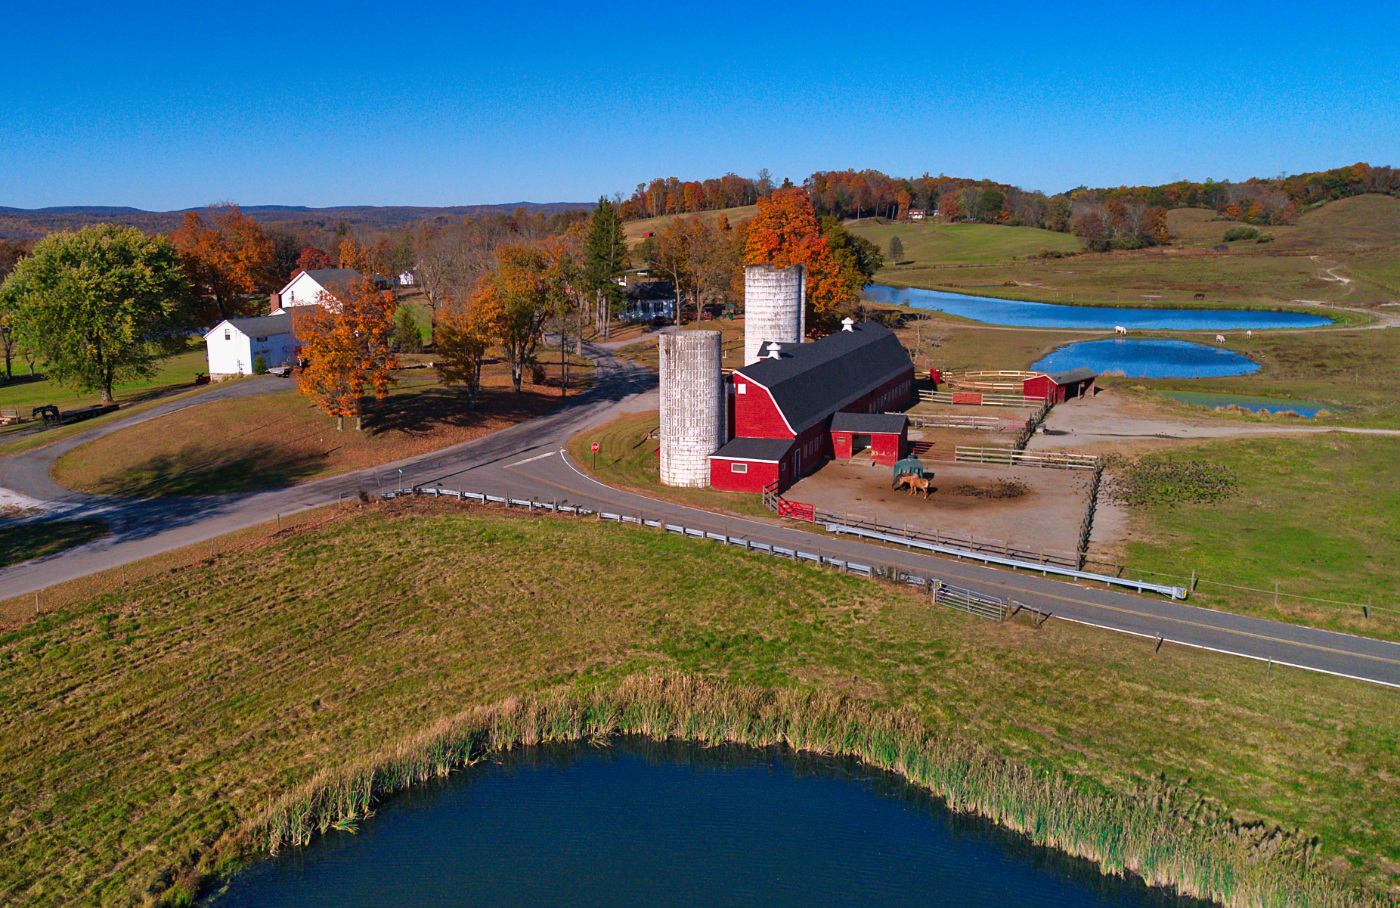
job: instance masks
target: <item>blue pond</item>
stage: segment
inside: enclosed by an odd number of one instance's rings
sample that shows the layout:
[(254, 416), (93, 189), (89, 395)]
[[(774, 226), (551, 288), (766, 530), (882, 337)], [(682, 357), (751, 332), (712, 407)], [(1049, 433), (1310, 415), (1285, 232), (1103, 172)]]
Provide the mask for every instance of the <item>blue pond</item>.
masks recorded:
[(1306, 313), (1221, 309), (1163, 309), (1074, 306), (1019, 301), (913, 288), (908, 289), (871, 285), (862, 293), (870, 301), (931, 309), (993, 325), (1106, 330), (1121, 326), (1131, 329), (1239, 331), (1250, 329), (1303, 328), (1331, 324), (1331, 319)]
[(1221, 348), (1178, 340), (1113, 338), (1073, 343), (1058, 349), (1031, 366), (1033, 370), (1055, 372), (1086, 366), (1101, 374), (1119, 374), (1131, 377), (1156, 378), (1184, 378), (1229, 376), (1250, 374), (1259, 370), (1260, 365), (1243, 356)]
[(1294, 401), (1269, 398), (1197, 392), (1161, 392), (1167, 397), (1181, 402), (1199, 406), (1215, 408), (1236, 406), (1254, 412), (1282, 413), (1291, 412), (1303, 417), (1312, 418), (1325, 409), (1336, 411), (1337, 407), (1315, 402)]
[(333, 832), (308, 847), (254, 864), (205, 902), (211, 908), (301, 906), (635, 905), (1024, 906), (1031, 908), (1090, 908), (1195, 905), (1133, 880), (1103, 877), (1089, 863), (1033, 846), (983, 821), (959, 817), (897, 778), (844, 761), (801, 757), (783, 749), (714, 748), (627, 739), (608, 746), (531, 747), (388, 801), (354, 835)]

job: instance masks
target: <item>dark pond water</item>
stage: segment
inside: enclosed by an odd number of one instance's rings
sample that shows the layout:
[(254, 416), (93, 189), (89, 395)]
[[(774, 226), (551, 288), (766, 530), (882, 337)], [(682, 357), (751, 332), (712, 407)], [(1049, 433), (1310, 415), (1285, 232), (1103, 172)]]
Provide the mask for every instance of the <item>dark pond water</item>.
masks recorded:
[(205, 903), (218, 908), (298, 906), (663, 905), (815, 905), (1028, 906), (1032, 908), (1187, 905), (1140, 882), (1102, 877), (1090, 864), (1035, 847), (985, 822), (955, 816), (896, 778), (843, 761), (801, 758), (779, 749), (706, 748), (630, 740), (609, 746), (529, 748), (386, 802), (357, 834), (332, 833), (308, 847), (253, 865)]
[(1302, 417), (1312, 418), (1320, 411), (1325, 409), (1337, 411), (1337, 407), (1315, 402), (1294, 401), (1270, 398), (1195, 392), (1161, 392), (1167, 397), (1185, 403), (1212, 408), (1237, 406), (1250, 411), (1276, 413), (1292, 412)]
[(1176, 340), (1115, 338), (1073, 343), (1057, 349), (1049, 355), (1032, 365), (1033, 370), (1054, 372), (1080, 367), (1088, 367), (1101, 374), (1117, 374), (1132, 377), (1155, 378), (1185, 378), (1229, 376), (1250, 374), (1259, 370), (1260, 365), (1243, 356), (1218, 347)]
[(1321, 316), (1304, 313), (1222, 309), (1164, 309), (1076, 306), (1018, 301), (929, 290), (870, 285), (862, 293), (871, 301), (931, 309), (993, 325), (1108, 330), (1121, 326), (1132, 329), (1229, 331), (1233, 330), (1314, 327), (1331, 324), (1331, 320)]

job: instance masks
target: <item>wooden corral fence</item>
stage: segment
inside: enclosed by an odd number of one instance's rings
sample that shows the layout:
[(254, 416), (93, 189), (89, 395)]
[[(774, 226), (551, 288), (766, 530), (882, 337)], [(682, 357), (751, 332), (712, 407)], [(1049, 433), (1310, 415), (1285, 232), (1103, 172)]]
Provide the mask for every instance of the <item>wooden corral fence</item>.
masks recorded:
[(1038, 398), (1027, 398), (1019, 394), (1012, 395), (985, 393), (981, 391), (939, 391), (919, 390), (919, 397), (922, 402), (959, 405), (1016, 407), (1014, 408), (1030, 408), (1039, 406), (1043, 401)]
[(943, 374), (944, 383), (952, 390), (980, 391), (995, 394), (1004, 394), (1019, 395), (1026, 380), (1040, 376), (1045, 373), (1020, 370), (976, 370)]
[(1087, 557), (1092, 531), (1098, 496), (1100, 489), (1103, 470), (1103, 463), (1095, 457), (1097, 462), (1091, 477), (1085, 516), (1081, 523), (1077, 548), (1078, 562), (1078, 567), (1081, 571), (1086, 567)]
[(1099, 470), (1100, 458), (1096, 455), (1065, 452), (1030, 452), (1007, 447), (979, 447), (957, 446), (952, 458), (934, 458), (934, 462), (957, 463), (975, 463), (1008, 466), (1023, 466), (1054, 469)]
[(920, 429), (927, 428), (946, 428), (1000, 431), (1003, 427), (1001, 418), (987, 416), (967, 416), (952, 414), (940, 414), (930, 415), (908, 414), (909, 426)]

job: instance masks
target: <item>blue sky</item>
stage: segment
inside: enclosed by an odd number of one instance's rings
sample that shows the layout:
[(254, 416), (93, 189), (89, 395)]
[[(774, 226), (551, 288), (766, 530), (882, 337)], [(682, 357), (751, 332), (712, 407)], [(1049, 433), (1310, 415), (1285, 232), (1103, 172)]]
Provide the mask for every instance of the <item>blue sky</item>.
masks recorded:
[(123, 205), (162, 210), (231, 200), (245, 205), (455, 204), (594, 200), (660, 175), (694, 179), (767, 169), (799, 182), (815, 170), (870, 167), (901, 177), (930, 173), (995, 179), (1034, 189), (1270, 176), (1354, 163), (1400, 164), (1400, 29), (1392, 4), (881, 3), (863, 6), (822, 2), (671, 7), (648, 3), (338, 4), (239, 2), (214, 10), (204, 3), (75, 3), (27, 5), (7, 12), (8, 47), (0, 62), (7, 90), (0, 98), (0, 206)]

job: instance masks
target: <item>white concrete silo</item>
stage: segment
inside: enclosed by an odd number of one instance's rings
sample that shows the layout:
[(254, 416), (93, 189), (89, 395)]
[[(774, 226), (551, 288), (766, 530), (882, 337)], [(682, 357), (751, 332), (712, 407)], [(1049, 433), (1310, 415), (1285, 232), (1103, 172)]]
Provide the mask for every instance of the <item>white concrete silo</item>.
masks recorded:
[(805, 334), (805, 269), (801, 264), (782, 269), (762, 264), (745, 266), (745, 316), (744, 367), (759, 360), (759, 349), (765, 341), (796, 345), (803, 341)]
[(724, 441), (725, 401), (721, 370), (721, 333), (707, 330), (669, 333), (659, 336), (660, 372), (660, 479), (665, 486), (708, 487), (710, 477), (709, 456), (719, 449)]

